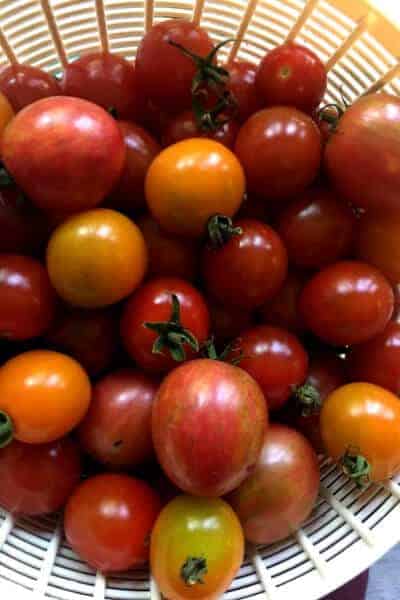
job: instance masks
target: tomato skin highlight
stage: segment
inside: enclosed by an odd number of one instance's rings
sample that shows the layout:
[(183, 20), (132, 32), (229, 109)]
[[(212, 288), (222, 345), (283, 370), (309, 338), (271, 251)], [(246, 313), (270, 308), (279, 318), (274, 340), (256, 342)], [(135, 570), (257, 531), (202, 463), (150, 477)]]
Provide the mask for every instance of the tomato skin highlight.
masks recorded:
[[(242, 529), (237, 517), (229, 505), (221, 499), (201, 498), (189, 496), (179, 496), (173, 500), (161, 511), (152, 533), (150, 557), (152, 573), (163, 595), (174, 600), (196, 599), (201, 600), (213, 600), (219, 598), (230, 585), (244, 558), (244, 541)], [(187, 585), (181, 575), (181, 569), (189, 557), (202, 557), (206, 560), (207, 570), (203, 577), (203, 583)], [(208, 526), (212, 520), (213, 526)]]
[(31, 65), (13, 64), (7, 66), (0, 71), (0, 91), (7, 97), (15, 112), (18, 112), (25, 107), (43, 98), (60, 95), (61, 91), (58, 82), (51, 75), (40, 69)]

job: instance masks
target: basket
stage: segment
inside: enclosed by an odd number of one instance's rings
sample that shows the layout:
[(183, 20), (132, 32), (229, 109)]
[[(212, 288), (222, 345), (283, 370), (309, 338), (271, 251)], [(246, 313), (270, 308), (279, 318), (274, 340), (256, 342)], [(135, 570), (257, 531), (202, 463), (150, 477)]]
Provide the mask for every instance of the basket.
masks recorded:
[[(237, 41), (220, 51), (224, 59), (236, 57), (257, 62), (266, 50), (291, 38), (312, 48), (326, 64), (330, 74), (326, 102), (340, 101), (343, 93), (350, 102), (364, 92), (384, 89), (393, 94), (400, 94), (400, 35), (394, 26), (362, 0), (221, 0), (0, 0), (0, 66), (14, 62), (29, 63), (56, 73), (73, 57), (87, 51), (102, 48), (133, 59), (141, 36), (154, 22), (173, 17), (192, 19), (205, 27), (216, 42), (231, 37)], [(371, 485), (361, 491), (326, 460), (321, 465), (320, 497), (310, 518), (294, 536), (281, 543), (265, 547), (248, 547), (244, 564), (226, 595), (226, 600), (250, 598), (268, 600), (317, 600), (363, 571), (400, 540), (400, 476), (382, 485)], [(161, 600), (158, 588), (145, 570), (109, 577), (94, 572), (73, 553), (64, 540), (60, 518), (55, 516), (38, 519), (16, 518), (0, 510), (0, 600), (37, 600), (47, 598), (63, 600)]]

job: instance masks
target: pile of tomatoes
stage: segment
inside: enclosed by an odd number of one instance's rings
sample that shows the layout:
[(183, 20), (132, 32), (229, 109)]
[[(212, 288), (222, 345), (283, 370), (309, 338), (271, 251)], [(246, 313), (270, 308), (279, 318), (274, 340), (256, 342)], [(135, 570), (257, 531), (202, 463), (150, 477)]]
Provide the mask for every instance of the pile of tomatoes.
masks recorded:
[(15, 514), (38, 515), (65, 508), (65, 535), (74, 550), (93, 567), (110, 573), (142, 565), (150, 558), (152, 574), (167, 599), (216, 598), (229, 586), (243, 559), (244, 541), (266, 545), (291, 535), (310, 514), (319, 491), (318, 453), (327, 453), (358, 486), (392, 477), (400, 465), (400, 325), (397, 318), (400, 271), (400, 99), (384, 93), (366, 95), (349, 106), (320, 106), (327, 84), (327, 72), (316, 54), (292, 42), (268, 52), (258, 66), (237, 59), (221, 66), (216, 47), (205, 30), (189, 22), (172, 20), (156, 24), (141, 40), (135, 64), (111, 53), (92, 53), (72, 61), (57, 79), (33, 67), (13, 64), (0, 71), (1, 170), (0, 175), (0, 505)]

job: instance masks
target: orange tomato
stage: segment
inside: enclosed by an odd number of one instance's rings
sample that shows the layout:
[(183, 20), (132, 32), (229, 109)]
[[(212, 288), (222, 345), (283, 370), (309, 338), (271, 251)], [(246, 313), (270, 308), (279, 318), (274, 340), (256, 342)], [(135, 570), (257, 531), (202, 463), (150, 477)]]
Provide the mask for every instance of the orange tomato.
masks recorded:
[(0, 137), (1, 137), (5, 128), (14, 116), (14, 112), (11, 105), (5, 95), (0, 92)]
[(146, 179), (146, 197), (149, 208), (154, 217), (165, 230), (176, 235), (200, 236), (204, 233), (208, 219), (217, 213), (232, 217), (240, 207), (245, 189), (245, 179), (243, 170), (238, 160), (232, 152), (221, 144), (212, 140), (201, 138), (192, 138), (168, 147), (157, 156), (149, 168)]
[(52, 284), (58, 293), (64, 300), (72, 305), (89, 308), (103, 307), (117, 302), (128, 295), (142, 282), (147, 266), (147, 251), (144, 239), (138, 227), (124, 215), (109, 209), (94, 209), (69, 218), (55, 230), (50, 240), (47, 251), (47, 267)]
[[(37, 444), (50, 442), (62, 437), (71, 431), (84, 417), (89, 406), (91, 395), (91, 386), (87, 374), (75, 360), (57, 352), (36, 350), (21, 354), (5, 363), (0, 370), (0, 432), (8, 417), (11, 421), (13, 438), (23, 442)], [(3, 437), (3, 446), (6, 441)]]

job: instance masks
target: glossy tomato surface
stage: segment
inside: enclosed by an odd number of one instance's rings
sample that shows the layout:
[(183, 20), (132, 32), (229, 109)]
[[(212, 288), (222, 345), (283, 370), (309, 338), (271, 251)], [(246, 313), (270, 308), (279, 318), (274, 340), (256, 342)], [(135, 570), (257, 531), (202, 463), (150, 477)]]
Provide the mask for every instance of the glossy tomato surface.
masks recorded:
[(196, 137), (204, 137), (212, 139), (224, 145), (229, 148), (233, 148), (239, 129), (238, 123), (231, 119), (226, 120), (222, 125), (214, 130), (204, 130), (197, 124), (196, 119), (192, 110), (187, 110), (172, 117), (164, 129), (162, 137), (162, 142), (164, 146), (168, 146), (183, 140)]
[(248, 61), (238, 59), (229, 62), (226, 67), (229, 73), (229, 78), (227, 86), (233, 96), (236, 103), (235, 112), (235, 117), (239, 122), (243, 122), (248, 119), (251, 115), (259, 110), (263, 107), (263, 102), (259, 95), (255, 85), (257, 67)]
[(359, 221), (355, 247), (356, 254), (360, 259), (373, 265), (381, 271), (389, 280), (394, 285), (400, 284), (400, 247), (399, 243), (400, 235), (400, 217), (395, 214), (367, 214), (362, 215)]
[(6, 127), (14, 117), (14, 112), (12, 107), (9, 101), (6, 96), (2, 93), (0, 93), (0, 135), (3, 136), (3, 133)]
[(279, 290), (270, 301), (268, 301), (261, 307), (259, 312), (263, 323), (269, 324), (299, 334), (303, 332), (305, 328), (305, 324), (299, 310), (299, 300), (301, 292), (306, 282), (307, 278), (304, 273), (297, 271), (289, 271), (289, 272), (283, 284)]
[(24, 65), (16, 63), (5, 67), (0, 72), (0, 91), (7, 97), (15, 112), (17, 112), (36, 101), (48, 97), (60, 95), (61, 91), (58, 83), (54, 77), (39, 68), (28, 65)]

